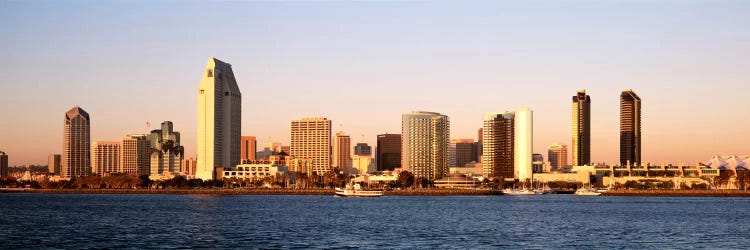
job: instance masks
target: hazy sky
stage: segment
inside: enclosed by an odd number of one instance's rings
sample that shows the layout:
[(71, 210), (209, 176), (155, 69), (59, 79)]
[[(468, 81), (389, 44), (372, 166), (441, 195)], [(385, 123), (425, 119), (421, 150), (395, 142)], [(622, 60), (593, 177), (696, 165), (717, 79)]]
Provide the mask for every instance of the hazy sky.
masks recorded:
[(612, 163), (619, 160), (619, 96), (621, 89), (632, 88), (643, 100), (643, 157), (646, 162), (694, 163), (717, 154), (750, 154), (750, 1), (575, 1), (301, 2), (143, 1), (0, 1), (0, 101), (0, 150), (8, 152), (11, 164), (45, 164), (48, 153), (61, 153), (64, 113), (77, 104), (92, 115), (92, 140), (120, 140), (125, 134), (146, 133), (146, 120), (155, 128), (164, 120), (173, 121), (190, 158), (195, 154), (197, 87), (208, 58), (214, 56), (232, 65), (243, 96), (242, 134), (258, 136), (260, 142), (279, 141), (288, 144), (290, 119), (323, 116), (333, 120), (334, 128), (350, 134), (354, 144), (363, 140), (374, 145), (376, 133), (400, 133), (401, 114), (413, 110), (437, 111), (451, 117), (451, 138), (475, 138), (484, 112), (530, 107), (534, 112), (534, 151), (547, 155), (547, 146), (556, 142), (571, 145), (571, 98), (578, 89), (586, 89), (592, 98), (592, 161)]

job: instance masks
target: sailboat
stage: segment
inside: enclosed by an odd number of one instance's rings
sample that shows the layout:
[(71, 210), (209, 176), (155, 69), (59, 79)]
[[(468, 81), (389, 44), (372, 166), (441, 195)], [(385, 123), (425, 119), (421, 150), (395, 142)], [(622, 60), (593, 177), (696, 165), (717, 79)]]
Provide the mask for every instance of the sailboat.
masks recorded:
[(589, 183), (589, 188), (582, 187), (578, 189), (575, 191), (574, 195), (583, 196), (600, 196), (602, 193), (593, 188), (592, 189)]

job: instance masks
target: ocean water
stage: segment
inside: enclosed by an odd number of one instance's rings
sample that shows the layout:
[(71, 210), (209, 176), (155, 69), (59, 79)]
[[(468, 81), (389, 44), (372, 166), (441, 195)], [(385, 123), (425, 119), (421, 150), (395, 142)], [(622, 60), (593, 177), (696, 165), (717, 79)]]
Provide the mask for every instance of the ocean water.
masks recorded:
[(750, 198), (590, 197), (580, 197), (569, 195), (551, 195), (527, 197), (489, 196), (344, 198), (326, 196), (182, 195), (0, 194), (0, 249), (33, 248), (77, 249), (82, 248), (315, 248), (431, 248), (436, 249), (459, 248), (562, 248), (633, 249), (696, 248), (747, 249), (750, 245)]

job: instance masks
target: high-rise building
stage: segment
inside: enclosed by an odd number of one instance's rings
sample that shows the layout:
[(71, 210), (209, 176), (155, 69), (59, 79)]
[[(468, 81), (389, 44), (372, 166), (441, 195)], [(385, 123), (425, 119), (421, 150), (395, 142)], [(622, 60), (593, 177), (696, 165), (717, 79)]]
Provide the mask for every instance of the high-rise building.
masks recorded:
[(579, 90), (576, 95), (572, 97), (572, 157), (574, 166), (590, 165), (591, 151), (591, 131), (590, 127), (591, 123), (590, 110), (591, 100), (590, 96), (586, 94), (585, 90)]
[(203, 73), (198, 92), (197, 161), (198, 161), (196, 178), (207, 180), (214, 179), (216, 168), (233, 168), (240, 163), (241, 117), (241, 94), (230, 64), (211, 57)]
[(567, 146), (560, 144), (554, 144), (549, 146), (548, 151), (548, 158), (550, 165), (552, 171), (557, 171), (563, 169), (567, 164)]
[(482, 161), (483, 175), (491, 179), (498, 178), (508, 179), (513, 178), (523, 181), (531, 179), (533, 162), (532, 158), (533, 138), (533, 114), (531, 110), (527, 108), (523, 108), (512, 112), (494, 112), (486, 113), (484, 117), (483, 140), (483, 152)]
[(150, 175), (154, 177), (165, 175), (167, 173), (181, 173), (181, 162), (184, 157), (184, 148), (180, 144), (180, 133), (173, 130), (173, 123), (170, 121), (165, 121), (161, 123), (161, 129), (157, 130), (152, 130), (149, 139), (152, 152), (150, 156)]
[(59, 175), (61, 170), (61, 155), (59, 154), (50, 154), (48, 157), (48, 171), (50, 175)]
[(404, 170), (412, 172), (416, 178), (425, 178), (429, 180), (435, 180), (441, 178), (449, 173), (449, 160), (450, 124), (448, 116), (433, 112), (413, 111), (414, 112), (402, 114), (402, 146), (401, 165)]
[(483, 143), (482, 145), (483, 128), (479, 128), (478, 130), (478, 134), (477, 141), (475, 144), (475, 148), (476, 154), (475, 152), (475, 157), (474, 161), (477, 161), (475, 162), (480, 163), (482, 159), (483, 150), (482, 147)]
[(468, 163), (475, 161), (475, 144), (473, 139), (456, 139), (452, 141), (452, 144), (455, 148), (455, 164), (450, 167), (464, 167)]
[(623, 166), (629, 165), (638, 166), (642, 165), (641, 150), (641, 98), (634, 92), (630, 88), (622, 91), (620, 98), (620, 164)]
[(120, 165), (123, 173), (139, 176), (144, 175), (149, 175), (150, 173), (151, 147), (148, 134), (136, 134), (134, 135), (128, 135), (123, 138), (121, 144), (122, 144), (121, 149)]
[(376, 156), (377, 171), (391, 171), (397, 168), (401, 168), (401, 134), (383, 134), (377, 135)]
[(255, 136), (242, 136), (241, 139), (241, 161), (252, 161), (256, 160), (257, 143), (256, 138)]
[(303, 119), (291, 121), (291, 138), (290, 155), (295, 158), (300, 159), (308, 159), (312, 160), (312, 171), (319, 175), (326, 173), (331, 171), (331, 121), (326, 118), (301, 118)]
[(530, 180), (532, 176), (533, 134), (533, 112), (528, 108), (522, 108), (515, 111), (514, 140), (514, 166), (517, 178), (522, 181)]
[(122, 172), (120, 161), (121, 146), (120, 142), (95, 141), (92, 146), (92, 156), (91, 160), (92, 164), (92, 172), (99, 176), (107, 176), (113, 173), (118, 173)]
[(352, 156), (353, 167), (355, 171), (356, 169), (356, 174), (365, 174), (374, 171), (374, 167), (373, 160), (372, 156), (368, 155), (354, 155), (355, 156)]
[(342, 132), (337, 132), (334, 139), (333, 154), (333, 167), (337, 168), (341, 171), (347, 171), (351, 172), (352, 165), (351, 154), (351, 140), (350, 136), (345, 134)]
[(192, 176), (194, 176), (196, 171), (197, 166), (197, 162), (194, 158), (190, 158), (188, 159), (183, 159), (181, 162), (181, 173), (185, 175)]
[(544, 172), (544, 158), (542, 154), (533, 154), (532, 157), (532, 172), (535, 173), (540, 173)]
[(90, 154), (91, 150), (90, 143), (90, 115), (80, 107), (76, 106), (65, 113), (64, 127), (62, 163), (60, 176), (65, 178), (87, 176), (91, 174), (91, 159)]
[(355, 147), (354, 146), (355, 151), (355, 155), (359, 155), (363, 156), (367, 155), (368, 156), (372, 155), (372, 147), (370, 146), (366, 143), (357, 143)]
[(0, 151), (0, 177), (5, 177), (9, 176), (8, 156), (4, 151)]
[(483, 176), (490, 179), (510, 179), (514, 178), (514, 120), (515, 114), (512, 112), (490, 112), (484, 114), (482, 133), (483, 131), (482, 146), (483, 151), (481, 160)]

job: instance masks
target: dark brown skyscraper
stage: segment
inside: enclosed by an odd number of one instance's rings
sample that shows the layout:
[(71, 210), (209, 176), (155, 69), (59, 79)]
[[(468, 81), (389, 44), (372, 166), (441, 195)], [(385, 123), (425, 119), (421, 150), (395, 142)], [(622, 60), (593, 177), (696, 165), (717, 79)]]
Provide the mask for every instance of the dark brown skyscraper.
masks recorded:
[(483, 152), (482, 147), (482, 138), (483, 128), (479, 128), (478, 130), (478, 134), (477, 141), (475, 144), (475, 157), (474, 161), (478, 163), (482, 162), (481, 161), (481, 157)]
[(472, 139), (454, 139), (453, 142), (455, 146), (455, 166), (451, 167), (464, 167), (468, 163), (474, 161), (476, 152), (474, 140)]
[(377, 136), (377, 171), (388, 171), (393, 170), (400, 167), (401, 163), (401, 134), (383, 134)]
[(625, 89), (621, 94), (620, 99), (620, 163), (624, 166), (628, 164), (637, 166), (642, 164), (641, 151), (641, 99), (636, 93), (629, 89)]
[(591, 100), (590, 96), (586, 94), (585, 90), (579, 90), (572, 100), (572, 143), (573, 147), (572, 151), (573, 165), (576, 166), (589, 165), (591, 161), (590, 159), (591, 155), (591, 136), (590, 125), (591, 121), (590, 114), (590, 104)]
[(514, 178), (514, 143), (515, 119), (513, 111), (503, 113), (486, 113), (484, 117), (483, 138), (483, 150), (482, 161), (483, 175), (491, 179), (510, 179)]

